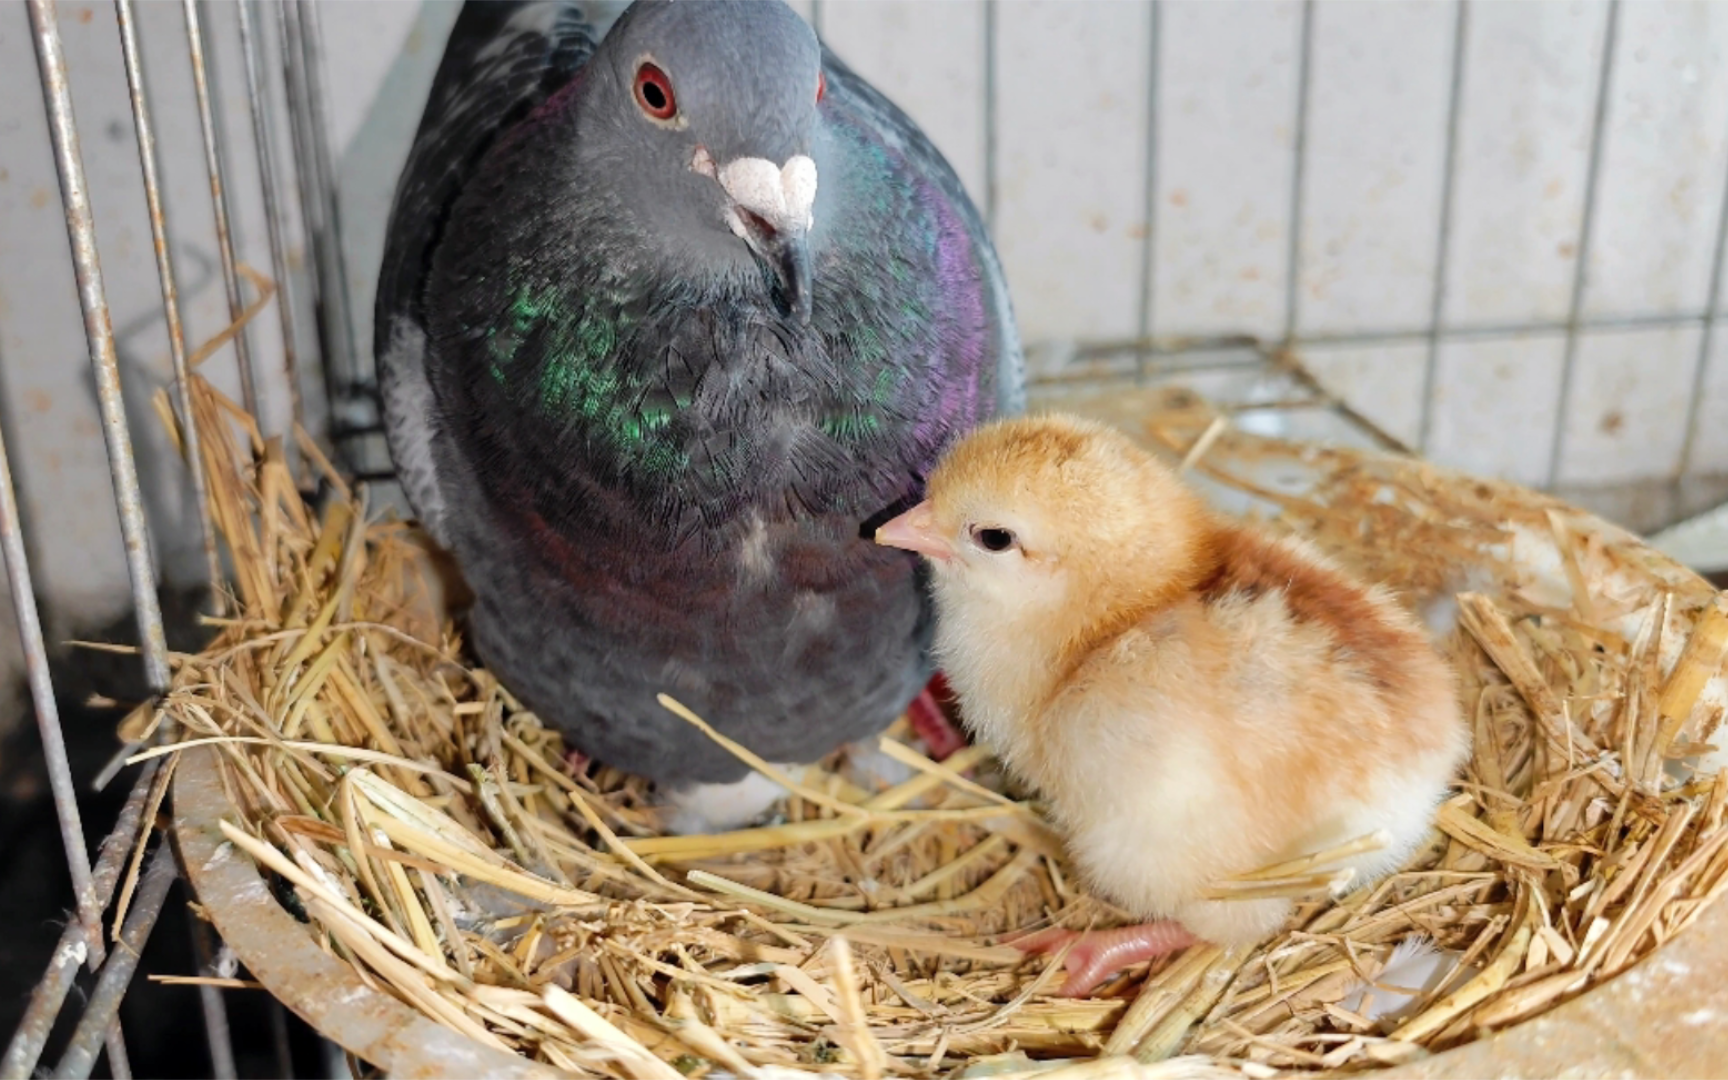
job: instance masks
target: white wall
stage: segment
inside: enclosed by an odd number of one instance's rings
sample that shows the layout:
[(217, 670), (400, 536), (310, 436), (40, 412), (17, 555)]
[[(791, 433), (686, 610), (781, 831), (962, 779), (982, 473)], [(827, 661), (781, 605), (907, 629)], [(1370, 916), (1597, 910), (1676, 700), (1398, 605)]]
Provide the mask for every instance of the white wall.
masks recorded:
[[(1565, 427), (1558, 480), (1571, 486), (1667, 480), (1676, 472), (1705, 331), (1700, 319), (1661, 325), (1728, 299), (1708, 296), (1728, 175), (1728, 4), (1638, 0), (1622, 5), (1614, 50), (1581, 315), (1632, 321), (1632, 327), (1584, 329), (1576, 341), (1569, 412), (1557, 415), (1608, 13), (1602, 1), (1491, 0), (1467, 8), (1454, 156), (1446, 168), (1457, 6), (1448, 0), (1369, 4), (1322, 0), (1312, 12), (1306, 126), (1298, 125), (1304, 7), (1270, 0), (1173, 0), (1157, 10), (1132, 2), (1022, 0), (807, 0), (798, 6), (843, 56), (921, 121), (993, 219), (1027, 341), (1232, 334), (1320, 336), (1302, 355), (1328, 385), (1397, 436), (1415, 443), (1427, 425), (1432, 456), (1471, 469), (1544, 484), (1556, 423)], [(61, 608), (87, 612), (124, 607), (123, 570), (23, 4), (0, 0), (0, 405), (44, 591)], [(109, 284), (163, 559), (173, 577), (197, 573), (184, 497), (141, 389), (166, 375), (166, 350), (112, 10), (107, 3), (62, 1), (61, 19)], [(358, 340), (369, 342), (371, 288), (389, 196), (455, 8), (441, 0), (320, 0)], [(197, 338), (226, 322), (177, 3), (145, 2), (140, 9), (187, 316)], [(263, 270), (268, 263), (231, 5), (207, 5), (243, 258)], [(1691, 467), (1696, 474), (1728, 471), (1728, 333), (1716, 332), (1701, 383), (1708, 396)], [(1451, 203), (1437, 347), (1429, 343), (1449, 174)], [(251, 331), (266, 363), (280, 344), (268, 318)], [(1299, 126), (1303, 137), (1300, 208), (1292, 198)], [(1423, 401), (1431, 355), (1435, 393)]]

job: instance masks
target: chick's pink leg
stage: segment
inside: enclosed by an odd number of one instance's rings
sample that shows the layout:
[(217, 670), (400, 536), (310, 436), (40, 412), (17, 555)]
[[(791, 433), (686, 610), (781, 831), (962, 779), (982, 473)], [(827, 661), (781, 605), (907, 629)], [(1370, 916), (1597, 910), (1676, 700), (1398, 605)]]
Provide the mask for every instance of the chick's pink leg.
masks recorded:
[(908, 707), (907, 716), (914, 733), (925, 743), (933, 760), (940, 761), (967, 745), (965, 736), (949, 718), (939, 702), (950, 695), (943, 675), (939, 671)]
[(1025, 952), (1054, 955), (1071, 941), (1076, 942), (1064, 961), (1069, 976), (1057, 995), (1067, 997), (1084, 997), (1114, 973), (1133, 964), (1154, 959), (1186, 947), (1196, 941), (1195, 937), (1175, 921), (1159, 921), (1105, 930), (1080, 933), (1060, 928), (1048, 929), (1008, 943)]

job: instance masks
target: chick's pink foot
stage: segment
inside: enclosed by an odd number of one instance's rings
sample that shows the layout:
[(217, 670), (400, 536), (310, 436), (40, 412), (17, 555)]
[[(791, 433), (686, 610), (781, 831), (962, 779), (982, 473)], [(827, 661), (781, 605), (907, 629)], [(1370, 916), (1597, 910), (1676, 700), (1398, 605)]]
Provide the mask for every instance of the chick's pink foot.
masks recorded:
[(950, 696), (944, 677), (939, 671), (907, 708), (907, 718), (914, 732), (925, 744), (933, 760), (942, 761), (966, 745), (966, 738), (941, 707), (940, 700)]
[(1057, 996), (1082, 998), (1116, 972), (1133, 964), (1154, 959), (1188, 946), (1198, 940), (1178, 923), (1167, 920), (1086, 933), (1057, 928), (1048, 929), (1007, 943), (1024, 952), (1055, 955), (1071, 941), (1076, 942), (1064, 961), (1069, 975)]

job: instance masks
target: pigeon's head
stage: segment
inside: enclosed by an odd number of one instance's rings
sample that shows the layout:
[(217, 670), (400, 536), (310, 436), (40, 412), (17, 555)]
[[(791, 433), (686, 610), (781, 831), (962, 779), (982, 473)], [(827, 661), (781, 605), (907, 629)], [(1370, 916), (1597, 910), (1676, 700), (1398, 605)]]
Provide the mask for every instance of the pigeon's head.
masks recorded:
[(706, 259), (726, 268), (753, 261), (776, 279), (786, 311), (807, 322), (811, 303), (811, 264), (808, 243), (818, 176), (812, 148), (826, 87), (818, 41), (809, 27), (780, 0), (638, 0), (615, 22), (590, 65), (594, 77), (583, 96), (584, 121), (580, 150), (590, 175), (603, 179), (671, 257), (699, 267)]

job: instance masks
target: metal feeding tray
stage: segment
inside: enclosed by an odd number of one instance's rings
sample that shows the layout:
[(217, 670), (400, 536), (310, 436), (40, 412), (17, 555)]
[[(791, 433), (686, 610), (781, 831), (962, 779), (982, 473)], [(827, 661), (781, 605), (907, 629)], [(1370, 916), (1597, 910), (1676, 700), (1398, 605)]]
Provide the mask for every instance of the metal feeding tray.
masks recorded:
[[(185, 869), (203, 907), (239, 960), (270, 991), (329, 1039), (393, 1076), (554, 1077), (554, 1069), (480, 1045), (365, 983), (351, 966), (322, 949), (310, 931), (280, 904), (253, 863), (224, 839), (217, 822), (236, 813), (224, 795), (214, 747), (188, 750), (175, 775), (174, 825)], [(1704, 1075), (1728, 1068), (1728, 906), (1716, 902), (1677, 936), (1618, 975), (1553, 1009), (1452, 1049), (1378, 1071), (1383, 1077)], [(1178, 457), (1205, 438), (1218, 444), (1190, 457), (1199, 486), (1232, 510), (1279, 506), (1279, 497), (1318, 491), (1338, 475), (1367, 476), (1411, 465), (1373, 446), (1382, 439), (1352, 431), (1321, 403), (1309, 415), (1273, 394), (1270, 407), (1246, 401), (1221, 413), (1186, 390), (1153, 387), (1044, 393), (1038, 404), (1103, 416)], [(1612, 548), (1624, 573), (1670, 595), (1673, 652), (1691, 635), (1691, 623), (1718, 595), (1703, 579), (1610, 523), (1532, 492), (1422, 465), (1423, 477), (1537, 505), (1553, 527)], [(1523, 589), (1564, 593), (1573, 585), (1553, 540), (1523, 534), (1481, 559), (1516, 564)], [(1219, 436), (1221, 414), (1235, 417), (1235, 428), (1296, 437), (1324, 436), (1331, 444)], [(1702, 699), (1728, 701), (1728, 682), (1718, 672), (1708, 680)], [(1700, 773), (1721, 767), (1721, 750), (1690, 763)], [(1217, 478), (1222, 475), (1248, 480), (1252, 495)]]

